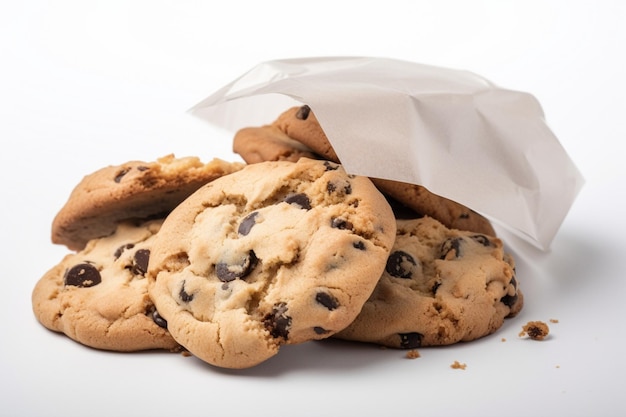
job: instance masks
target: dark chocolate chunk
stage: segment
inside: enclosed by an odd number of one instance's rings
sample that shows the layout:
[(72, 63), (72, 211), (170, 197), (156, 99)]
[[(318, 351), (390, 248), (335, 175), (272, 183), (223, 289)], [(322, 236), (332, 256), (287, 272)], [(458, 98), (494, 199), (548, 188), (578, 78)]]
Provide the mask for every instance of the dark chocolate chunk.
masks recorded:
[(150, 250), (146, 249), (140, 249), (135, 252), (133, 259), (133, 265), (131, 270), (133, 274), (138, 275), (144, 276), (147, 271), (150, 254)]
[(354, 225), (350, 222), (344, 219), (340, 218), (332, 218), (331, 223), (331, 227), (333, 228), (337, 228), (343, 230), (352, 230), (353, 226)]
[(335, 164), (329, 161), (324, 161), (325, 170), (327, 171), (331, 171), (336, 170), (339, 168), (339, 164)]
[(438, 289), (441, 285), (441, 282), (438, 282), (438, 281), (434, 283), (431, 289), (431, 292), (435, 295)]
[(363, 241), (358, 241), (353, 243), (353, 247), (359, 250), (366, 250), (366, 249), (365, 245)]
[(401, 340), (400, 347), (402, 348), (411, 349), (420, 347), (423, 336), (422, 334), (415, 332), (410, 333), (400, 333), (399, 335)]
[[(337, 189), (337, 185), (330, 181), (327, 184), (327, 192), (330, 194), (336, 191)], [(343, 190), (344, 194), (348, 195), (352, 193), (351, 183), (347, 183), (347, 185), (344, 185)]]
[(286, 196), (283, 201), (289, 204), (292, 204), (301, 207), (302, 209), (309, 210), (311, 209), (310, 201), (307, 195), (303, 193), (291, 193)]
[(179, 293), (179, 297), (183, 302), (187, 303), (193, 300), (194, 296), (194, 294), (190, 294), (186, 292), (185, 287), (185, 285), (186, 281), (183, 281)]
[(296, 118), (300, 120), (306, 120), (308, 117), (310, 113), (311, 108), (307, 105), (302, 105), (298, 110), (296, 114)]
[[(500, 301), (504, 304), (509, 307), (511, 307), (516, 303), (518, 299), (518, 295), (517, 292), (513, 295), (508, 295), (508, 294), (501, 298)], [(512, 276), (511, 281), (510, 279), (509, 285), (512, 285), (515, 290), (517, 290), (517, 286), (518, 284), (515, 276)]]
[(250, 274), (256, 265), (258, 260), (253, 250), (251, 250), (240, 260), (242, 261), (236, 264), (231, 264), (224, 262), (217, 263), (215, 267), (217, 277), (224, 282), (228, 282), (238, 278), (243, 278)]
[(394, 277), (408, 279), (412, 278), (413, 267), (417, 266), (417, 263), (411, 255), (403, 251), (396, 251), (391, 253), (387, 261), (385, 271)]
[(484, 235), (474, 235), (470, 237), (472, 238), (472, 239), (486, 247), (490, 246), (493, 244), (492, 243), (488, 237)]
[(127, 244), (123, 245), (116, 249), (116, 250), (114, 253), (114, 258), (117, 259), (119, 258), (124, 251), (128, 249), (132, 249), (134, 246), (134, 244), (130, 243), (131, 244)]
[(160, 327), (167, 329), (167, 321), (160, 315), (156, 309), (154, 309), (151, 315), (154, 322)]
[(129, 172), (131, 168), (123, 168), (117, 172), (114, 178), (114, 182), (119, 183), (120, 183), (123, 177)]
[(67, 285), (81, 287), (91, 287), (100, 284), (102, 279), (99, 270), (93, 265), (89, 263), (82, 263), (74, 266), (65, 272), (64, 279), (64, 284)]
[(274, 305), (273, 310), (265, 316), (263, 321), (265, 326), (269, 331), (272, 337), (277, 338), (282, 338), (286, 340), (288, 339), (289, 330), (291, 326), (291, 317), (286, 314), (288, 309), (286, 303), (282, 302)]
[(468, 213), (463, 213), (459, 215), (459, 218), (464, 219), (468, 219), (470, 218), (470, 214)]
[(517, 292), (516, 294), (512, 295), (506, 295), (499, 300), (504, 304), (509, 307), (511, 307), (517, 302), (518, 298)]
[(456, 237), (454, 238), (450, 238), (443, 242), (440, 252), (440, 259), (449, 259), (450, 257), (449, 255), (452, 253), (453, 258), (457, 258), (461, 257), (461, 243), (463, 239), (460, 237)]
[(338, 301), (335, 297), (328, 293), (324, 292), (318, 292), (316, 295), (315, 300), (320, 304), (327, 308), (329, 310), (334, 310), (339, 306), (339, 302)]
[(316, 325), (313, 329), (316, 334), (320, 335), (329, 333), (329, 331), (321, 327), (317, 326)]
[(259, 213), (255, 211), (249, 214), (243, 219), (238, 228), (238, 233), (243, 236), (248, 235), (253, 226), (256, 224), (256, 217), (257, 217)]

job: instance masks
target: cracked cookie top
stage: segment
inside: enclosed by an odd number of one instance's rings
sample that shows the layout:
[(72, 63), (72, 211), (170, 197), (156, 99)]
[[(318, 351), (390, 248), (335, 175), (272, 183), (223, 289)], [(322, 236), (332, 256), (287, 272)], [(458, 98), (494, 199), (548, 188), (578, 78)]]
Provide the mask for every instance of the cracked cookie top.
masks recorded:
[(61, 262), (49, 270), (37, 283), (32, 294), (33, 311), (40, 323), (51, 330), (63, 333), (76, 341), (94, 348), (117, 351), (134, 351), (152, 349), (178, 349), (178, 345), (166, 329), (166, 322), (160, 317), (148, 295), (148, 284), (145, 278), (152, 242), (162, 223), (162, 219), (138, 224), (127, 222), (121, 223), (112, 235), (89, 241), (83, 250), (66, 255)]
[(516, 278), (513, 258), (504, 251), (502, 241), (496, 237), (472, 232), (449, 229), (432, 217), (407, 220), (397, 220), (397, 237), (387, 261), (384, 273), (372, 294), (353, 323), (334, 337), (343, 339), (381, 344), (385, 346), (410, 349), (418, 347), (448, 345), (462, 341), (470, 341), (492, 333), (502, 326), (505, 318), (515, 316), (523, 307), (523, 297)]
[(215, 158), (206, 164), (196, 157), (187, 157), (177, 158), (171, 154), (151, 162), (137, 161), (130, 161), (120, 165), (104, 167), (84, 177), (72, 191), (67, 201), (54, 218), (52, 223), (51, 238), (54, 244), (62, 244), (73, 250), (82, 250), (89, 240), (107, 236), (113, 233), (118, 222), (133, 219), (144, 219), (163, 217), (188, 196), (203, 185), (219, 177), (240, 169), (245, 165), (237, 162), (228, 162)]
[(368, 178), (348, 175), (339, 164), (303, 158), (296, 162), (279, 161), (254, 164), (207, 184), (178, 206), (167, 218), (155, 241), (149, 266), (150, 294), (174, 338), (197, 357), (213, 365), (230, 368), (247, 368), (274, 356), (282, 345), (326, 338), (343, 329), (354, 319), (374, 288), (384, 268), (395, 237), (396, 223), (389, 204)]

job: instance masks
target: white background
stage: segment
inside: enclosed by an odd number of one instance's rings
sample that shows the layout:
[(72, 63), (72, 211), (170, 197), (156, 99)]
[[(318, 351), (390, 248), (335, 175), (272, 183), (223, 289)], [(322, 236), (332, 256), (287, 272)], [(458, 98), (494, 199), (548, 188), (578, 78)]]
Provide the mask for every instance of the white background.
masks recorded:
[[(617, 416), (626, 414), (621, 381), (626, 370), (624, 325), (625, 259), (624, 163), (626, 67), (622, 61), (626, 44), (626, 3), (617, 1), (396, 1), (372, 2), (222, 1), (3, 1), (0, 6), (0, 176), (4, 183), (0, 213), (2, 282), (0, 364), (0, 416), (204, 416), (208, 415), (497, 416)], [(242, 371), (220, 370), (189, 357), (161, 352), (124, 354), (92, 350), (44, 329), (32, 315), (30, 295), (36, 281), (68, 251), (50, 243), (50, 222), (78, 181), (91, 171), (135, 159), (151, 160), (169, 153), (233, 160), (230, 135), (184, 113), (188, 108), (264, 60), (325, 55), (381, 56), (473, 71), (503, 87), (532, 93), (540, 100), (550, 126), (587, 180), (548, 253), (519, 258), (518, 279), (527, 299), (523, 312), (493, 336), (468, 344), (420, 350), (421, 358), (408, 360), (402, 351), (342, 343), (313, 343), (284, 348), (277, 356), (254, 368)], [(548, 340), (537, 342), (517, 337), (525, 321), (558, 319)], [(468, 364), (464, 371), (449, 368), (455, 360)]]

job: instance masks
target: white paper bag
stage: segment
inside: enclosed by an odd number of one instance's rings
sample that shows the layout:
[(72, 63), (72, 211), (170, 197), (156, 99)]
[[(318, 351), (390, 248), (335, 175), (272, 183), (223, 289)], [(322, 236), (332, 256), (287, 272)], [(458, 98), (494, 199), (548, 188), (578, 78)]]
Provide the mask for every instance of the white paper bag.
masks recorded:
[(434, 193), (464, 204), (537, 247), (544, 250), (548, 248), (584, 182), (580, 173), (547, 125), (540, 105), (532, 95), (500, 88), (472, 72), (435, 67), (397, 60), (365, 57), (321, 57), (271, 61), (260, 64), (193, 107), (191, 113), (218, 126), (231, 130), (271, 123), (288, 107), (305, 103), (311, 107), (345, 168), (349, 173), (420, 184)]

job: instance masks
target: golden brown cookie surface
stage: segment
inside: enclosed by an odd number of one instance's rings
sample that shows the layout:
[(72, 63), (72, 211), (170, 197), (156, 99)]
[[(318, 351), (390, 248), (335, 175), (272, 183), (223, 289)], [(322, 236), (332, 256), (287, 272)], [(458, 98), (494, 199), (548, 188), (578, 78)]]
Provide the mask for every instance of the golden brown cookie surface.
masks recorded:
[(142, 224), (121, 223), (112, 235), (89, 241), (85, 248), (79, 252), (66, 255), (62, 261), (46, 273), (37, 283), (32, 294), (33, 312), (42, 325), (54, 331), (63, 333), (74, 340), (94, 348), (117, 351), (134, 351), (152, 349), (175, 349), (179, 346), (166, 329), (166, 323), (158, 314), (148, 295), (148, 283), (145, 277), (153, 240), (163, 220), (153, 220)]
[(130, 219), (143, 219), (164, 216), (195, 190), (208, 182), (242, 168), (243, 164), (215, 159), (205, 164), (196, 157), (175, 158), (174, 155), (168, 155), (153, 162), (131, 161), (121, 165), (105, 167), (85, 176), (73, 190), (65, 204), (54, 218), (52, 226), (52, 243), (63, 244), (73, 250), (82, 250), (88, 241), (112, 234), (118, 222)]
[(276, 161), (248, 165), (242, 170), (207, 184), (178, 206), (167, 218), (155, 241), (149, 267), (150, 294), (174, 338), (192, 353), (210, 364), (230, 368), (251, 367), (275, 355), (282, 345), (326, 338), (346, 327), (356, 316), (378, 281), (395, 237), (395, 218), (385, 199), (368, 178), (348, 175), (340, 165), (331, 162), (301, 158), (298, 162)]
[(376, 288), (353, 323), (334, 337), (350, 340), (375, 343), (391, 347), (412, 349), (417, 347), (449, 345), (457, 342), (474, 340), (492, 333), (501, 327), (505, 318), (515, 316), (523, 307), (523, 296), (518, 286), (512, 258), (504, 252), (500, 239), (476, 233), (449, 229), (430, 217), (411, 220), (398, 220), (396, 241), (386, 264), (386, 268)]
[(282, 160), (295, 162), (302, 157), (313, 159), (316, 157), (315, 153), (310, 149), (301, 143), (291, 138), (274, 124), (260, 127), (251, 127), (240, 129), (235, 135), (233, 141), (233, 151), (241, 156), (249, 164), (267, 161), (282, 161)]

